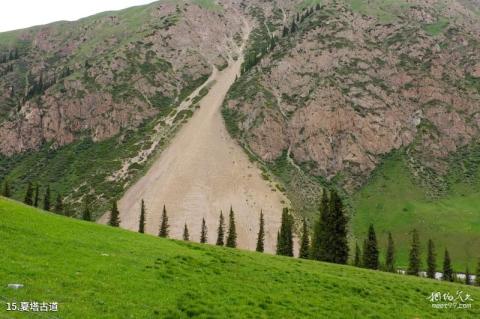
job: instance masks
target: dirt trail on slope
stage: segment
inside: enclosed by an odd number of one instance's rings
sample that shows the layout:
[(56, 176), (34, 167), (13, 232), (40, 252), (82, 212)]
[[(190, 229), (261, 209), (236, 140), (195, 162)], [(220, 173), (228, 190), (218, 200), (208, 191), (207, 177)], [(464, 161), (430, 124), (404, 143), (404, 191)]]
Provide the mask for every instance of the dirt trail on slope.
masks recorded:
[(255, 250), (260, 210), (264, 212), (266, 228), (265, 246), (266, 252), (273, 252), (276, 244), (276, 236), (279, 229), (282, 209), (288, 202), (285, 196), (278, 191), (274, 191), (261, 176), (261, 172), (248, 158), (241, 147), (230, 137), (225, 127), (220, 111), (225, 95), (239, 73), (242, 60), (230, 61), (229, 67), (215, 75), (215, 81), (209, 92), (200, 102), (200, 107), (189, 121), (184, 125), (145, 175), (125, 193), (119, 204), (121, 227), (136, 231), (138, 227), (141, 200), (144, 199), (147, 207), (147, 219), (146, 232), (153, 234), (158, 234), (163, 205), (166, 205), (170, 227), (170, 237), (181, 239), (185, 222), (187, 223), (191, 241), (199, 241), (202, 217), (206, 219), (208, 230), (208, 243), (216, 243), (218, 219), (221, 209), (228, 225), (228, 214), (231, 204), (235, 212), (239, 248)]

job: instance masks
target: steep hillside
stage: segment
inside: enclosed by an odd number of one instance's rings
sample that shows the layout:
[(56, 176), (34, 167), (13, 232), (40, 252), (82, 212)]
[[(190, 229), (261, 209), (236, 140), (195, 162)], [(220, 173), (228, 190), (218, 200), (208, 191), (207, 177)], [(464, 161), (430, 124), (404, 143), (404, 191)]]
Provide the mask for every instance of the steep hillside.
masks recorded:
[(14, 196), (21, 197), (28, 181), (51, 185), (54, 191), (67, 196), (66, 201), (74, 206), (88, 194), (93, 207), (103, 212), (109, 199), (120, 195), (129, 183), (140, 175), (143, 170), (163, 148), (181, 125), (194, 111), (194, 97), (206, 93), (195, 91), (211, 74), (214, 67), (224, 69), (228, 59), (239, 57), (230, 55), (238, 47), (245, 21), (238, 6), (207, 1), (161, 1), (146, 6), (136, 7), (117, 12), (108, 12), (74, 22), (60, 22), (49, 25), (0, 34), (0, 124), (0, 178), (15, 180)]
[[(421, 227), (425, 240), (430, 237), (441, 238), (439, 245), (456, 245), (459, 260), (464, 261), (480, 253), (477, 224), (480, 217), (478, 205), (466, 204), (465, 209), (448, 208), (436, 201), (453, 199), (461, 205), (463, 200), (456, 190), (460, 187), (469, 190), (469, 199), (480, 196), (478, 186), (478, 145), (480, 129), (480, 22), (476, 2), (444, 1), (308, 1), (298, 8), (298, 16), (291, 12), (286, 19), (286, 27), (273, 47), (260, 40), (267, 39), (269, 21), (275, 25), (280, 18), (259, 8), (254, 17), (266, 26), (255, 29), (250, 42), (244, 74), (230, 90), (223, 112), (230, 132), (252, 157), (262, 164), (266, 174), (284, 190), (297, 211), (313, 220), (316, 214), (322, 186), (340, 188), (346, 197), (356, 194), (351, 206), (353, 237), (361, 242), (370, 222), (378, 223), (383, 231), (391, 230), (398, 239), (404, 242), (410, 229), (396, 227), (400, 222), (414, 226), (429, 220), (434, 225)], [(396, 159), (400, 161), (398, 175), (410, 181), (418, 196), (429, 208), (417, 210), (411, 219), (399, 213), (410, 200), (408, 188), (397, 187), (395, 177), (386, 181), (387, 193), (373, 184), (372, 173), (393, 153), (401, 153)], [(362, 197), (373, 190), (379, 191), (375, 196)], [(447, 224), (453, 220), (452, 227), (441, 226), (440, 220)], [(423, 216), (426, 211), (431, 211), (430, 217)], [(394, 207), (396, 201), (403, 207)]]
[[(58, 302), (58, 312), (47, 315), (63, 318), (259, 318), (386, 318), (477, 318), (479, 314), (480, 289), (473, 287), (330, 264), (274, 256), (237, 250), (163, 239), (57, 216), (0, 198), (0, 245), (2, 249), (0, 260), (0, 298), (2, 303), (23, 301)], [(433, 309), (428, 297), (434, 292), (451, 293), (454, 297), (459, 289), (473, 298), (472, 309)], [(0, 317), (17, 318), (39, 317), (37, 313), (6, 312), (4, 306), (0, 311)], [(19, 283), (25, 286), (17, 290), (6, 288), (10, 283)]]

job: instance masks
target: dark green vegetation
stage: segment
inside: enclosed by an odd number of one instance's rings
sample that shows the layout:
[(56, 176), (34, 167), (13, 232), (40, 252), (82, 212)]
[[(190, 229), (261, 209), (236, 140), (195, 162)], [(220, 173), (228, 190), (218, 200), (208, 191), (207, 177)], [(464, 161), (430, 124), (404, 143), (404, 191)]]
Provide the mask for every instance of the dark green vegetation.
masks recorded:
[[(55, 301), (59, 303), (58, 317), (65, 318), (226, 318), (368, 318), (477, 318), (480, 314), (480, 290), (474, 287), (361, 269), (306, 260), (294, 259), (165, 239), (53, 215), (9, 200), (0, 199), (0, 242), (2, 253), (0, 257), (0, 297), (2, 302), (18, 302), (26, 300)], [(435, 291), (448, 292), (453, 296), (458, 289), (469, 293), (474, 300), (472, 309), (452, 310), (433, 309), (427, 298)], [(15, 290), (6, 288), (7, 283), (23, 283), (25, 288)], [(43, 317), (9, 312), (9, 318)], [(1, 308), (1, 316), (6, 316)]]

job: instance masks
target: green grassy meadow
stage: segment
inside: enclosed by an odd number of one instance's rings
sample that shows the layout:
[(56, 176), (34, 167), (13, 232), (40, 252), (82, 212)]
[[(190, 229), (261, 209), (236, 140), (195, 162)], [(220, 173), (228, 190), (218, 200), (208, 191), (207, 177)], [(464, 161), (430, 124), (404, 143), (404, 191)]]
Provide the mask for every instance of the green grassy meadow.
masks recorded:
[[(386, 249), (387, 232), (392, 231), (398, 253), (397, 258), (397, 266), (406, 267), (408, 263), (408, 254), (411, 237), (411, 231), (415, 228), (419, 231), (423, 250), (424, 261), (426, 258), (427, 242), (430, 237), (436, 245), (438, 270), (440, 271), (443, 259), (444, 249), (448, 248), (455, 270), (459, 272), (464, 272), (467, 264), (473, 270), (480, 255), (480, 188), (478, 184), (478, 178), (474, 177), (477, 182), (469, 183), (458, 181), (453, 181), (447, 194), (437, 199), (429, 199), (425, 194), (425, 190), (415, 182), (409, 172), (403, 159), (397, 155), (387, 160), (375, 171), (370, 180), (352, 199), (355, 212), (352, 222), (353, 232), (361, 244), (366, 235), (369, 224), (373, 222), (384, 253)], [(426, 268), (426, 261), (422, 266)]]
[[(159, 238), (77, 220), (44, 212), (13, 201), (0, 198), (0, 296), (1, 303), (0, 318), (387, 318), (478, 318), (480, 314), (480, 289), (462, 285), (337, 265), (270, 255)], [(471, 309), (453, 310), (433, 309), (427, 297), (433, 292), (456, 294), (457, 289), (469, 293), (474, 300)], [(34, 313), (6, 312), (6, 303), (23, 301), (59, 302), (58, 313)], [(6, 288), (8, 283), (22, 283), (25, 287), (17, 290)]]

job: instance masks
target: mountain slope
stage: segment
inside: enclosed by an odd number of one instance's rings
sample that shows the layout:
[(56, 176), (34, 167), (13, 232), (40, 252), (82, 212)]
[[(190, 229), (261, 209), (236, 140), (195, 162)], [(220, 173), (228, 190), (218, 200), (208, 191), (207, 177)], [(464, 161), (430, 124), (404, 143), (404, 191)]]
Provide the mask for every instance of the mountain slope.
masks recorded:
[[(262, 166), (267, 176), (284, 190), (296, 212), (308, 217), (311, 223), (318, 218), (318, 203), (322, 187), (339, 189), (348, 203), (352, 222), (352, 241), (362, 242), (370, 222), (378, 226), (385, 237), (387, 231), (392, 231), (400, 246), (401, 265), (405, 265), (408, 246), (408, 233), (416, 226), (422, 229), (422, 239), (437, 238), (439, 247), (455, 247), (457, 261), (463, 266), (480, 254), (478, 222), (480, 211), (474, 198), (480, 196), (478, 166), (480, 91), (480, 20), (476, 10), (457, 1), (351, 1), (308, 2), (322, 4), (287, 16), (287, 29), (279, 38), (273, 49), (260, 40), (267, 37), (269, 25), (277, 25), (281, 17), (259, 8), (254, 17), (265, 22), (252, 33), (259, 36), (250, 40), (245, 71), (229, 92), (223, 111), (229, 131)], [(411, 215), (400, 213), (409, 203), (411, 190), (397, 186), (395, 177), (382, 181), (389, 193), (377, 185), (372, 177), (381, 165), (392, 158), (399, 161), (397, 175), (409, 181), (423, 207)], [(458, 188), (469, 189), (467, 203), (462, 207), (462, 195)], [(452, 200), (459, 205), (444, 205)]]
[(65, 195), (67, 203), (74, 208), (88, 197), (96, 216), (103, 214), (112, 198), (120, 196), (128, 185), (141, 175), (195, 109), (191, 99), (186, 108), (184, 101), (208, 79), (214, 67), (225, 68), (228, 59), (239, 57), (231, 55), (239, 44), (244, 21), (238, 7), (229, 3), (214, 5), (213, 1), (174, 2), (170, 1), (159, 1), (146, 6), (135, 7), (116, 12), (106, 12), (74, 22), (60, 22), (33, 28), (0, 34), (0, 58), (7, 55), (7, 61), (0, 64), (0, 179), (14, 179), (14, 193), (17, 198), (21, 197), (27, 182), (32, 181), (43, 185), (50, 184), (53, 191)]
[[(147, 318), (225, 318), (277, 318), (281, 317), (310, 318), (376, 318), (380, 317), (403, 318), (451, 318), (452, 314), (464, 318), (476, 318), (479, 314), (480, 290), (473, 287), (335, 265), (162, 239), (53, 215), (0, 197), (0, 243), (2, 250), (0, 269), (2, 273), (0, 291), (2, 302), (19, 302), (25, 300), (59, 302), (58, 316), (62, 318), (117, 318), (124, 317)], [(470, 294), (474, 301), (471, 309), (443, 310), (433, 309), (427, 298), (434, 291), (455, 295), (458, 289)], [(2, 317), (25, 318), (32, 314), (14, 312), (6, 313), (4, 308), (0, 313)], [(6, 289), (8, 283), (22, 283), (25, 287), (18, 290)]]
[[(220, 211), (227, 217), (231, 206), (234, 210), (237, 233), (237, 243), (240, 248), (255, 250), (259, 223), (260, 212), (263, 211), (265, 221), (265, 251), (274, 253), (277, 233), (280, 226), (282, 208), (288, 205), (288, 199), (262, 178), (261, 173), (226, 131), (220, 111), (225, 95), (239, 73), (243, 59), (231, 60), (225, 69), (214, 74), (209, 85), (209, 92), (197, 104), (195, 113), (186, 125), (182, 127), (145, 175), (129, 188), (119, 202), (121, 227), (136, 231), (138, 227), (142, 199), (148, 210), (146, 233), (157, 234), (160, 228), (162, 209), (166, 205), (170, 226), (170, 238), (181, 239), (185, 224), (187, 224), (192, 235), (192, 240), (198, 241), (203, 217), (209, 230), (208, 242), (215, 244)], [(243, 33), (244, 40), (248, 39), (249, 28), (247, 24)], [(101, 221), (107, 224), (109, 214), (105, 214)], [(241, 55), (243, 47), (239, 47), (235, 54)]]

